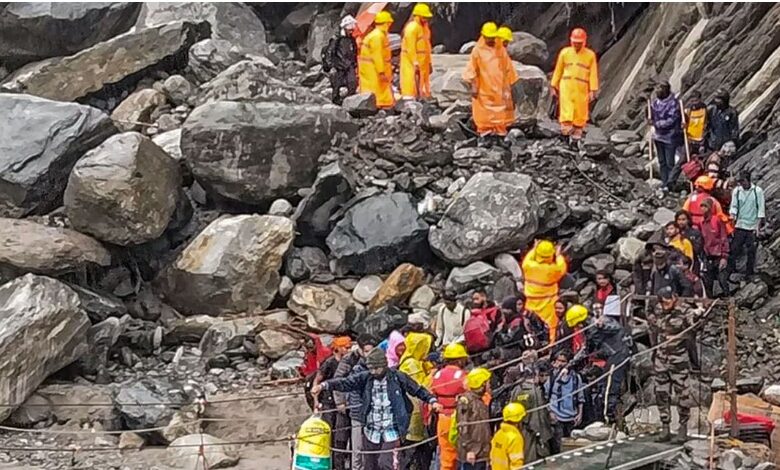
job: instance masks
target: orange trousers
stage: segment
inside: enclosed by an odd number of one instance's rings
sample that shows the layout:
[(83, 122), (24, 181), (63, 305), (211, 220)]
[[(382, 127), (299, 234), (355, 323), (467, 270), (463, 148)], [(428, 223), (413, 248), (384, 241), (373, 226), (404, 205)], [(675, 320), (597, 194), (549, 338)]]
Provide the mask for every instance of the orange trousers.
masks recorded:
[(440, 452), (440, 461), (439, 470), (456, 470), (457, 460), (457, 449), (449, 442), (449, 434), (452, 418), (453, 417), (440, 414), (438, 415), (437, 430), (437, 434)]

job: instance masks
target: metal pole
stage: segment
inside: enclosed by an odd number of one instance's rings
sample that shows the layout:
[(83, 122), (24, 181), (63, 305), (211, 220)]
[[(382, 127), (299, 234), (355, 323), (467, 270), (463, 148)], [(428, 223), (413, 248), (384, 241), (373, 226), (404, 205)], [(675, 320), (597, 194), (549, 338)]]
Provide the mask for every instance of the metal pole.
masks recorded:
[(730, 437), (737, 438), (739, 434), (739, 423), (737, 417), (736, 362), (736, 325), (735, 312), (736, 308), (733, 300), (728, 302), (728, 336), (727, 349), (728, 389), (729, 393), (731, 418), (730, 423)]

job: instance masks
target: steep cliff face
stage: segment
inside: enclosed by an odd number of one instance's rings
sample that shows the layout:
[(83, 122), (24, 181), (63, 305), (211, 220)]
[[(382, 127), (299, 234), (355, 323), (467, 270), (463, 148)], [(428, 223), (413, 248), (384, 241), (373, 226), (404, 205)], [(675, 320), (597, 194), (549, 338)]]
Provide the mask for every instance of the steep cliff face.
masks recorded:
[(656, 79), (669, 78), (674, 90), (686, 96), (691, 90), (699, 90), (706, 100), (721, 86), (731, 91), (733, 104), (740, 112), (740, 120), (743, 131), (743, 141), (754, 142), (774, 125), (772, 118), (780, 90), (780, 5), (747, 3), (706, 5), (689, 3), (651, 5), (616, 43), (602, 54), (600, 63), (603, 85), (601, 97), (595, 108), (595, 119), (609, 128), (639, 128), (644, 120), (644, 105)]

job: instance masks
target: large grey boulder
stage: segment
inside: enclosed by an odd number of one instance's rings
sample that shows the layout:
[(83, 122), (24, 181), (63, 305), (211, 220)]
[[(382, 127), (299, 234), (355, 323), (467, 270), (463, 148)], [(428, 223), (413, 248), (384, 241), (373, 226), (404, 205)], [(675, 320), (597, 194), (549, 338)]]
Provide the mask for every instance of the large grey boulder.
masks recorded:
[(199, 82), (207, 82), (234, 64), (246, 58), (239, 48), (228, 41), (220, 39), (206, 39), (196, 43), (189, 49), (189, 56), (188, 66), (192, 73)]
[(315, 330), (330, 333), (341, 333), (346, 329), (347, 325), (352, 323), (363, 311), (364, 307), (355, 301), (350, 293), (335, 285), (307, 284), (300, 284), (295, 286), (287, 303), (288, 308), (295, 313), (306, 318), (308, 327)]
[(212, 195), (249, 204), (258, 204), (296, 195), (298, 189), (311, 185), (315, 179), (318, 158), (330, 145), (331, 139), (337, 131), (352, 132), (356, 130), (345, 111), (333, 106), (284, 105), (277, 103), (256, 103), (224, 101), (203, 105), (193, 111), (184, 124), (181, 141), (182, 151), (197, 181)]
[(429, 240), (432, 249), (439, 257), (453, 264), (464, 265), (501, 252), (515, 250), (529, 243), (536, 234), (539, 226), (539, 207), (537, 198), (538, 188), (529, 176), (523, 174), (506, 172), (488, 173), (475, 173), (446, 210), (438, 225), (430, 229)]
[(129, 132), (113, 136), (87, 154), (77, 162), (71, 173), (64, 197), (65, 210), (74, 228), (104, 241), (123, 246), (140, 244), (158, 238), (167, 227), (176, 208), (181, 180), (178, 163), (148, 138), (137, 132)]
[(262, 55), (266, 53), (267, 49), (265, 28), (262, 22), (249, 5), (237, 2), (145, 2), (138, 17), (136, 29), (141, 30), (176, 21), (207, 22), (210, 26), (212, 39), (225, 40), (235, 45), (242, 53), (249, 54)]
[(0, 218), (0, 268), (10, 269), (15, 274), (27, 273), (50, 274), (55, 275), (82, 270), (89, 265), (108, 266), (111, 260), (110, 254), (99, 242), (88, 236), (72, 230), (58, 227), (50, 227), (27, 220)]
[[(5, 404), (15, 405), (23, 403), (49, 375), (72, 363), (87, 351), (86, 337), (89, 326), (87, 315), (81, 310), (78, 296), (66, 285), (51, 278), (29, 274), (0, 286), (0, 350), (3, 360), (0, 370), (0, 400)], [(4, 420), (15, 410), (16, 406), (0, 407), (0, 420)]]
[(356, 186), (356, 177), (350, 168), (339, 162), (334, 162), (320, 169), (309, 193), (301, 200), (292, 218), (296, 223), (297, 230), (301, 235), (295, 242), (300, 244), (315, 243), (322, 243), (332, 228), (330, 219), (340, 208), (347, 201), (353, 196)]
[(294, 85), (273, 75), (277, 69), (267, 58), (240, 61), (230, 66), (208, 82), (201, 86), (198, 104), (220, 101), (245, 101), (270, 102), (292, 104), (314, 104), (323, 105), (329, 103), (328, 99), (304, 87)]
[(329, 10), (316, 15), (310, 25), (306, 43), (306, 61), (307, 65), (312, 65), (321, 63), (321, 50), (326, 47), (329, 41), (339, 30), (339, 26), (341, 14), (341, 8)]
[(47, 58), (70, 55), (128, 30), (134, 23), (141, 7), (141, 3), (121, 2), (71, 2), (20, 2), (4, 4), (0, 9), (0, 63), (14, 68), (26, 63)]
[(175, 22), (143, 30), (126, 33), (69, 56), (42, 61), (22, 67), (2, 84), (2, 88), (10, 91), (21, 92), (61, 101), (74, 101), (100, 91), (107, 85), (115, 84), (126, 79), (138, 77), (139, 73), (174, 57), (181, 56), (185, 57), (190, 46), (208, 35), (208, 23)]
[(185, 314), (206, 314), (215, 315), (244, 312), (268, 308), (276, 294), (280, 283), (280, 270), (284, 255), (292, 243), (294, 236), (293, 223), (288, 219), (276, 216), (241, 215), (221, 217), (210, 224), (195, 237), (160, 278), (165, 296), (173, 307)]
[(549, 54), (546, 42), (527, 32), (518, 31), (513, 33), (513, 39), (506, 48), (512, 60), (528, 65), (536, 66), (545, 68)]
[[(175, 412), (174, 408), (166, 403), (182, 401), (182, 395), (173, 384), (165, 380), (156, 380), (149, 378), (122, 384), (114, 398), (115, 406), (119, 412), (123, 423), (123, 429), (133, 430), (159, 427), (168, 425)], [(161, 431), (154, 434), (161, 436)]]
[(0, 141), (0, 216), (20, 217), (33, 213), (45, 213), (55, 208), (60, 203), (70, 170), (83, 153), (101, 142), (116, 131), (108, 116), (94, 108), (73, 103), (63, 103), (25, 95), (0, 93), (0, 135), (4, 136)]
[(402, 262), (422, 263), (427, 259), (429, 252), (427, 244), (428, 225), (418, 214), (414, 203), (407, 193), (376, 194), (359, 202), (347, 210), (328, 236), (326, 242), (340, 269), (359, 274), (365, 274), (390, 271)]
[(584, 226), (569, 242), (566, 247), (566, 254), (573, 259), (581, 260), (587, 257), (598, 253), (610, 243), (611, 237), (611, 233), (609, 227), (606, 223), (597, 221), (591, 221)]
[(474, 288), (495, 283), (501, 276), (498, 270), (489, 264), (481, 261), (477, 261), (464, 267), (456, 267), (452, 269), (446, 281), (445, 288), (448, 292), (462, 293)]

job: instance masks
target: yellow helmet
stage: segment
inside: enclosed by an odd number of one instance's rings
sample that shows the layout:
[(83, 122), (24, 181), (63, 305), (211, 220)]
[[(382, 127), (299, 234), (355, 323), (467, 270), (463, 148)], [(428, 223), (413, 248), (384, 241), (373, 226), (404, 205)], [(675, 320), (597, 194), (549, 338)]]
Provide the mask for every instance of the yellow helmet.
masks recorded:
[(567, 311), (565, 316), (566, 322), (569, 327), (574, 327), (585, 321), (588, 315), (588, 311), (586, 307), (582, 305), (577, 304), (570, 307)]
[(526, 410), (524, 406), (520, 403), (515, 402), (511, 402), (503, 408), (502, 414), (504, 422), (514, 423), (518, 423), (522, 421), (526, 415)]
[(510, 28), (506, 26), (501, 26), (497, 31), (497, 37), (503, 40), (510, 42), (514, 39), (513, 38), (512, 32)]
[(543, 240), (537, 245), (536, 249), (536, 253), (539, 257), (544, 258), (552, 258), (555, 253), (555, 247), (553, 243), (547, 240)]
[(462, 344), (458, 343), (449, 343), (444, 349), (442, 357), (443, 359), (447, 360), (464, 359), (468, 357), (467, 350)]
[(390, 12), (383, 10), (378, 13), (375, 18), (374, 21), (375, 24), (382, 24), (391, 23), (394, 21), (392, 16)]
[(425, 18), (432, 18), (433, 14), (428, 4), (424, 3), (417, 3), (413, 9), (412, 14), (414, 16), (419, 16)]
[(481, 35), (488, 38), (494, 38), (497, 36), (498, 26), (493, 22), (487, 22), (482, 25), (481, 31)]
[(466, 384), (469, 389), (473, 390), (477, 390), (481, 388), (491, 377), (491, 372), (484, 368), (476, 368), (469, 372), (466, 377)]

